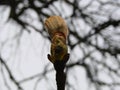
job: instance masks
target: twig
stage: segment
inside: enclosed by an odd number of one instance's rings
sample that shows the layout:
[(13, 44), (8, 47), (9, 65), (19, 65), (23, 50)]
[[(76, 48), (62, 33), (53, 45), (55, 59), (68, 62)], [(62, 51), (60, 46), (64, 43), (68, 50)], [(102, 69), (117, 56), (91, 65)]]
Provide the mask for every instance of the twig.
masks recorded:
[(63, 18), (59, 16), (53, 16), (49, 17), (49, 18), (45, 20), (45, 26), (47, 31), (50, 36), (51, 40), (51, 56), (49, 53), (48, 56), (49, 61), (53, 63), (54, 67), (54, 68), (56, 71), (56, 78), (57, 90), (65, 90), (65, 88), (66, 74), (64, 73), (64, 69), (69, 58), (68, 49), (68, 47), (66, 43), (67, 41), (68, 33), (68, 31), (69, 33), (68, 28)]
[[(64, 59), (60, 61), (61, 60), (55, 60), (55, 62), (53, 63), (55, 71), (56, 71), (56, 78), (57, 90), (65, 90), (66, 74), (64, 71), (66, 64), (69, 59), (69, 54), (66, 54), (64, 57)], [(48, 59), (49, 59), (49, 58), (48, 57)]]
[(19, 83), (17, 81), (12, 74), (11, 70), (9, 68), (4, 60), (0, 57), (0, 60), (1, 62), (5, 67), (8, 73), (10, 78), (14, 83), (15, 85), (16, 83), (16, 87), (17, 86), (19, 90), (23, 90)]

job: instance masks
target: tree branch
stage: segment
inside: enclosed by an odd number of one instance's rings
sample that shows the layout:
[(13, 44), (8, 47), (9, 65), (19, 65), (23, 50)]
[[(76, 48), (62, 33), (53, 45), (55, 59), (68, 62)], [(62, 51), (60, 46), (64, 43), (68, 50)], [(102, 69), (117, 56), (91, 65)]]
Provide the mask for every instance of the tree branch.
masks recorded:
[(61, 60), (55, 60), (55, 64), (54, 62), (53, 64), (56, 71), (56, 78), (57, 90), (65, 90), (65, 89), (66, 75), (64, 71), (66, 64), (69, 58), (69, 54), (65, 55), (64, 59), (60, 61)]
[(5, 67), (8, 73), (10, 78), (18, 88), (19, 90), (23, 90), (19, 83), (17, 81), (12, 74), (12, 73), (5, 61), (0, 57), (0, 60), (1, 62)]

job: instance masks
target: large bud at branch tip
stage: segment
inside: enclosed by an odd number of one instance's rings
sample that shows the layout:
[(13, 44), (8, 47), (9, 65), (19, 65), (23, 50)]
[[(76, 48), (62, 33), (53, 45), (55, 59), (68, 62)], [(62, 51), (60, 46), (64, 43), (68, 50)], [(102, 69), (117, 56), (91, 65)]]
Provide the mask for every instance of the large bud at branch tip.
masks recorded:
[(51, 40), (53, 38), (56, 33), (60, 33), (64, 35), (65, 39), (67, 39), (68, 33), (68, 28), (64, 20), (64, 19), (59, 16), (50, 16), (49, 18), (45, 20), (45, 27), (50, 36)]
[(53, 63), (55, 63), (57, 61), (64, 61), (65, 56), (68, 54), (68, 48), (66, 42), (68, 34), (68, 28), (64, 20), (64, 19), (59, 16), (53, 16), (49, 17), (49, 18), (45, 20), (45, 26), (47, 31), (50, 36), (51, 40), (51, 55), (48, 55), (48, 59)]

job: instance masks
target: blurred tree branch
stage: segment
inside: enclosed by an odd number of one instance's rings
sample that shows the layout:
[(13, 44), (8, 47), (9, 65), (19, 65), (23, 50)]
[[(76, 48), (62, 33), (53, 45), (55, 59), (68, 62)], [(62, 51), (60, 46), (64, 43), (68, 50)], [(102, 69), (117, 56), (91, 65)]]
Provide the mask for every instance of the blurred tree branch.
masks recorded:
[(11, 70), (10, 70), (5, 61), (6, 60), (3, 60), (0, 56), (0, 60), (2, 64), (3, 64), (7, 71), (9, 75), (9, 77), (11, 80), (11, 81), (15, 82), (13, 83), (17, 85), (15, 86), (17, 86), (19, 90), (24, 90), (22, 88), (15, 78), (12, 74)]

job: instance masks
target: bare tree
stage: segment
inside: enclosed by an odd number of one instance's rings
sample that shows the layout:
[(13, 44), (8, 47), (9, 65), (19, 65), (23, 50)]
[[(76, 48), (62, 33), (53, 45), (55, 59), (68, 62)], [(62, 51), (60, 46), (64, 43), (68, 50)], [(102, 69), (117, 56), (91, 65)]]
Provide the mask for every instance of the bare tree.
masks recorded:
[[(119, 46), (120, 40), (120, 0), (2, 0), (0, 3), (0, 16), (1, 20), (0, 33), (0, 75), (0, 86), (3, 85), (0, 89), (5, 88), (9, 90), (15, 87), (14, 89), (25, 90), (25, 85), (24, 87), (25, 82), (30, 82), (35, 80), (34, 89), (40, 85), (44, 78), (46, 85), (45, 90), (48, 90), (47, 85), (49, 88), (49, 90), (56, 90), (56, 86), (50, 84), (55, 81), (50, 81), (49, 76), (50, 73), (54, 73), (54, 69), (52, 68), (50, 63), (46, 61), (48, 63), (44, 66), (44, 70), (37, 74), (33, 75), (29, 77), (21, 78), (20, 79), (16, 76), (15, 71), (12, 71), (9, 59), (6, 53), (9, 48), (15, 48), (9, 51), (17, 51), (20, 47), (22, 43), (22, 47), (27, 45), (21, 42), (22, 37), (27, 35), (31, 35), (36, 32), (40, 36), (49, 43), (50, 38), (46, 33), (45, 29), (43, 24), (45, 19), (53, 15), (59, 15), (65, 19), (70, 31), (68, 41), (69, 48), (70, 54), (70, 59), (66, 67), (67, 77), (66, 86), (66, 90), (80, 90), (82, 85), (80, 85), (84, 83), (89, 87), (85, 90), (106, 90), (118, 90), (120, 87), (120, 70), (119, 72), (120, 64), (120, 44)], [(13, 32), (13, 37), (11, 36), (5, 37), (2, 29), (6, 27), (6, 33)], [(11, 27), (12, 25), (17, 27), (13, 29), (11, 28), (7, 28), (9, 23)], [(86, 81), (82, 81), (82, 77), (86, 77)], [(42, 47), (36, 47), (43, 52)], [(16, 45), (11, 46), (11, 42)], [(81, 73), (85, 73), (82, 76)], [(34, 35), (32, 38), (35, 39)], [(11, 58), (13, 56), (10, 54)], [(15, 53), (12, 54), (15, 56)], [(37, 55), (41, 58), (41, 56)], [(20, 57), (20, 55), (17, 56)], [(47, 58), (47, 53), (46, 56)]]

